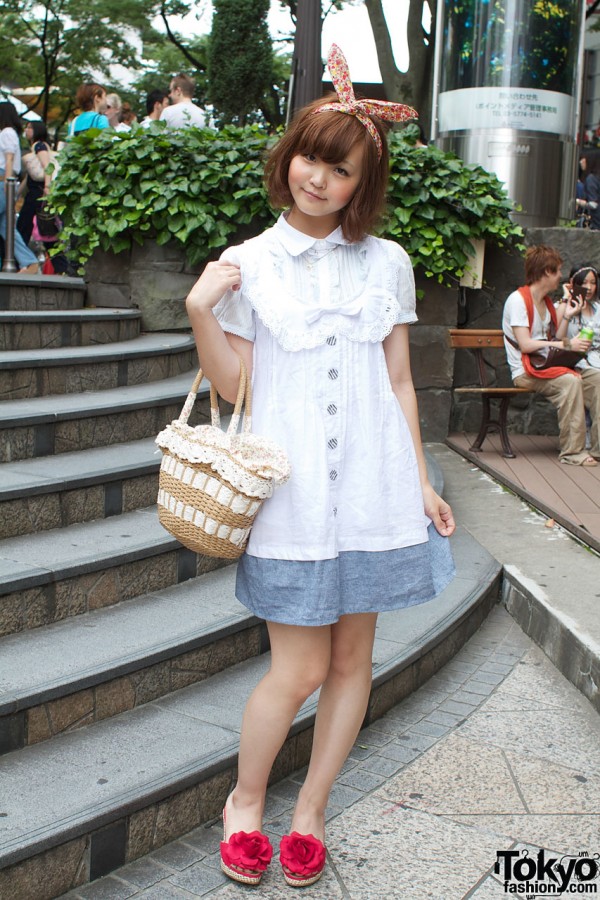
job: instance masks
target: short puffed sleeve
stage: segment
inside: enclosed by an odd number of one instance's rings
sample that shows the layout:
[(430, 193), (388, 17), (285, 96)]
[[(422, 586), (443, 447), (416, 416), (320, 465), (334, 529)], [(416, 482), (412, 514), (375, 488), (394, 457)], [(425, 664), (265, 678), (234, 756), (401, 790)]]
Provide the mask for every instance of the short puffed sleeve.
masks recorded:
[(239, 291), (228, 290), (215, 307), (213, 311), (223, 331), (234, 334), (253, 342), (255, 338), (256, 329), (255, 328), (254, 311), (245, 294), (243, 266), (238, 247), (225, 249), (219, 260), (240, 265), (242, 270), (241, 287)]
[(389, 263), (393, 270), (393, 275), (399, 308), (395, 324), (409, 324), (419, 321), (416, 312), (416, 293), (413, 268), (409, 257), (405, 250), (398, 244), (392, 241), (384, 241), (389, 257)]

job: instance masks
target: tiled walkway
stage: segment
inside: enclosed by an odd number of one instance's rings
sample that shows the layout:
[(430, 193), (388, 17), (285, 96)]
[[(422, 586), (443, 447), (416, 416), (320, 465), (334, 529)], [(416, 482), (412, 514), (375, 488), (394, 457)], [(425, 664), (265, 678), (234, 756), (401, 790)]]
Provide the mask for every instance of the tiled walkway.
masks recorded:
[(561, 464), (558, 455), (558, 438), (550, 436), (510, 434), (511, 444), (517, 455), (515, 459), (507, 459), (501, 456), (501, 444), (498, 434), (487, 437), (480, 452), (474, 453), (468, 450), (476, 436), (456, 433), (449, 436), (445, 443), (512, 490), (545, 514), (554, 519), (582, 540), (600, 552), (600, 464), (594, 468)]
[[(560, 674), (499, 605), (461, 652), (422, 688), (367, 729), (363, 730), (332, 792), (327, 828), (328, 864), (322, 880), (303, 893), (318, 900), (374, 900), (434, 898), (438, 900), (492, 900), (513, 895), (505, 891), (501, 873), (494, 874), (497, 853), (515, 849), (520, 858), (537, 859), (538, 848), (544, 847), (556, 856), (600, 853), (600, 719), (587, 701)], [(272, 900), (290, 896), (275, 859), (259, 888), (250, 889), (231, 883), (220, 873), (218, 851), (221, 829), (218, 823), (202, 828), (101, 880), (64, 896), (89, 900), (164, 900), (203, 897), (231, 898), (251, 895)], [(303, 775), (302, 771), (269, 789), (265, 826), (275, 846), (289, 825), (291, 808)], [(581, 890), (585, 883), (572, 881)], [(600, 878), (594, 881), (600, 894)]]

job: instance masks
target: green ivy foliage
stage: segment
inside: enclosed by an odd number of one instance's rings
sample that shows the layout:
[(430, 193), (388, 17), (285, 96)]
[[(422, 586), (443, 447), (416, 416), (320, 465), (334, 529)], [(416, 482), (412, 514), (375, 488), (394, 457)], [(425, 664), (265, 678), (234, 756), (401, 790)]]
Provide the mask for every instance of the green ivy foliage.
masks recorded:
[(473, 252), (472, 240), (481, 239), (509, 250), (524, 251), (522, 229), (510, 219), (514, 207), (499, 179), (479, 166), (469, 166), (453, 154), (431, 146), (417, 147), (418, 127), (411, 125), (400, 131), (392, 133), (389, 140), (391, 161), (388, 212), (380, 232), (383, 236), (396, 239), (405, 248), (414, 265), (421, 266), (426, 276), (435, 278), (441, 283), (449, 283), (462, 276)]
[[(174, 240), (184, 245), (189, 263), (195, 266), (235, 240), (241, 232), (258, 234), (272, 223), (277, 215), (269, 207), (262, 181), (262, 163), (271, 137), (257, 126), (225, 126), (220, 130), (196, 129), (170, 130), (158, 123), (147, 129), (137, 129), (129, 133), (91, 130), (71, 140), (60, 154), (61, 167), (52, 187), (50, 202), (64, 223), (62, 247), (83, 266), (97, 248), (118, 253), (151, 238), (161, 245)], [(468, 166), (452, 154), (430, 147), (415, 147), (416, 127), (410, 126), (390, 136), (391, 161), (389, 207), (378, 233), (402, 243), (415, 266), (421, 266), (426, 275), (448, 284), (462, 275), (476, 238), (521, 251), (522, 230), (509, 219), (512, 206), (497, 178), (478, 167)]]
[(274, 216), (268, 205), (262, 182), (262, 166), (268, 135), (256, 126), (239, 127), (228, 125), (217, 131), (195, 128), (167, 129), (162, 122), (127, 132), (92, 129), (70, 140), (60, 154), (60, 168), (48, 199), (63, 221), (62, 248), (82, 267), (97, 248), (118, 253), (151, 238), (161, 245), (173, 240), (184, 245), (189, 263), (193, 265), (203, 261), (216, 249), (225, 246), (246, 225), (257, 234), (273, 222)]

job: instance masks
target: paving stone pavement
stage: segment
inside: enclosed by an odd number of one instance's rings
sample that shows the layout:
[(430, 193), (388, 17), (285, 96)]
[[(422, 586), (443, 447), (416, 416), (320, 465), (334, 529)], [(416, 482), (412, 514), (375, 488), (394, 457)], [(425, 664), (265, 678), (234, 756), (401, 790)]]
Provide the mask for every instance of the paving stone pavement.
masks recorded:
[[(590, 704), (559, 672), (500, 605), (458, 654), (420, 689), (362, 732), (332, 791), (327, 830), (328, 863), (322, 880), (302, 893), (317, 900), (420, 900), (427, 897), (437, 900), (495, 900), (512, 896), (546, 896), (564, 871), (568, 882), (565, 896), (600, 893), (600, 719)], [(249, 896), (277, 900), (294, 892), (284, 882), (275, 857), (259, 888), (247, 888), (228, 881), (219, 869), (220, 823), (210, 823), (97, 881), (63, 896), (72, 900), (164, 900), (205, 897), (227, 900)], [(300, 771), (269, 789), (264, 828), (275, 845), (288, 828), (292, 806), (304, 773)], [(529, 874), (546, 862), (546, 874)], [(522, 889), (528, 878), (535, 883), (527, 893)], [(547, 862), (551, 858), (562, 862), (563, 870)]]

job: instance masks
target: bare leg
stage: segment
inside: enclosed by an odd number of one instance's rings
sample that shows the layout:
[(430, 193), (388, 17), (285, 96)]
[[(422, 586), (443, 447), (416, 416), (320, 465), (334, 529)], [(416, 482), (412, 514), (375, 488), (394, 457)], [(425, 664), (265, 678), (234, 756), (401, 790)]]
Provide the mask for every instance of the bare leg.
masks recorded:
[(357, 737), (366, 711), (372, 679), (372, 653), (377, 614), (354, 614), (345, 616), (332, 626), (331, 662), (327, 677), (321, 689), (317, 712), (311, 758), (305, 782), (300, 792), (293, 818), (291, 830), (304, 834), (311, 834), (324, 841), (325, 811), (333, 784)]
[(294, 718), (303, 702), (321, 685), (329, 670), (332, 626), (304, 627), (267, 623), (271, 645), (271, 667), (250, 696), (243, 717), (238, 767), (238, 781), (226, 805), (227, 837), (238, 831), (261, 830), (267, 782), (275, 758), (285, 740)]

